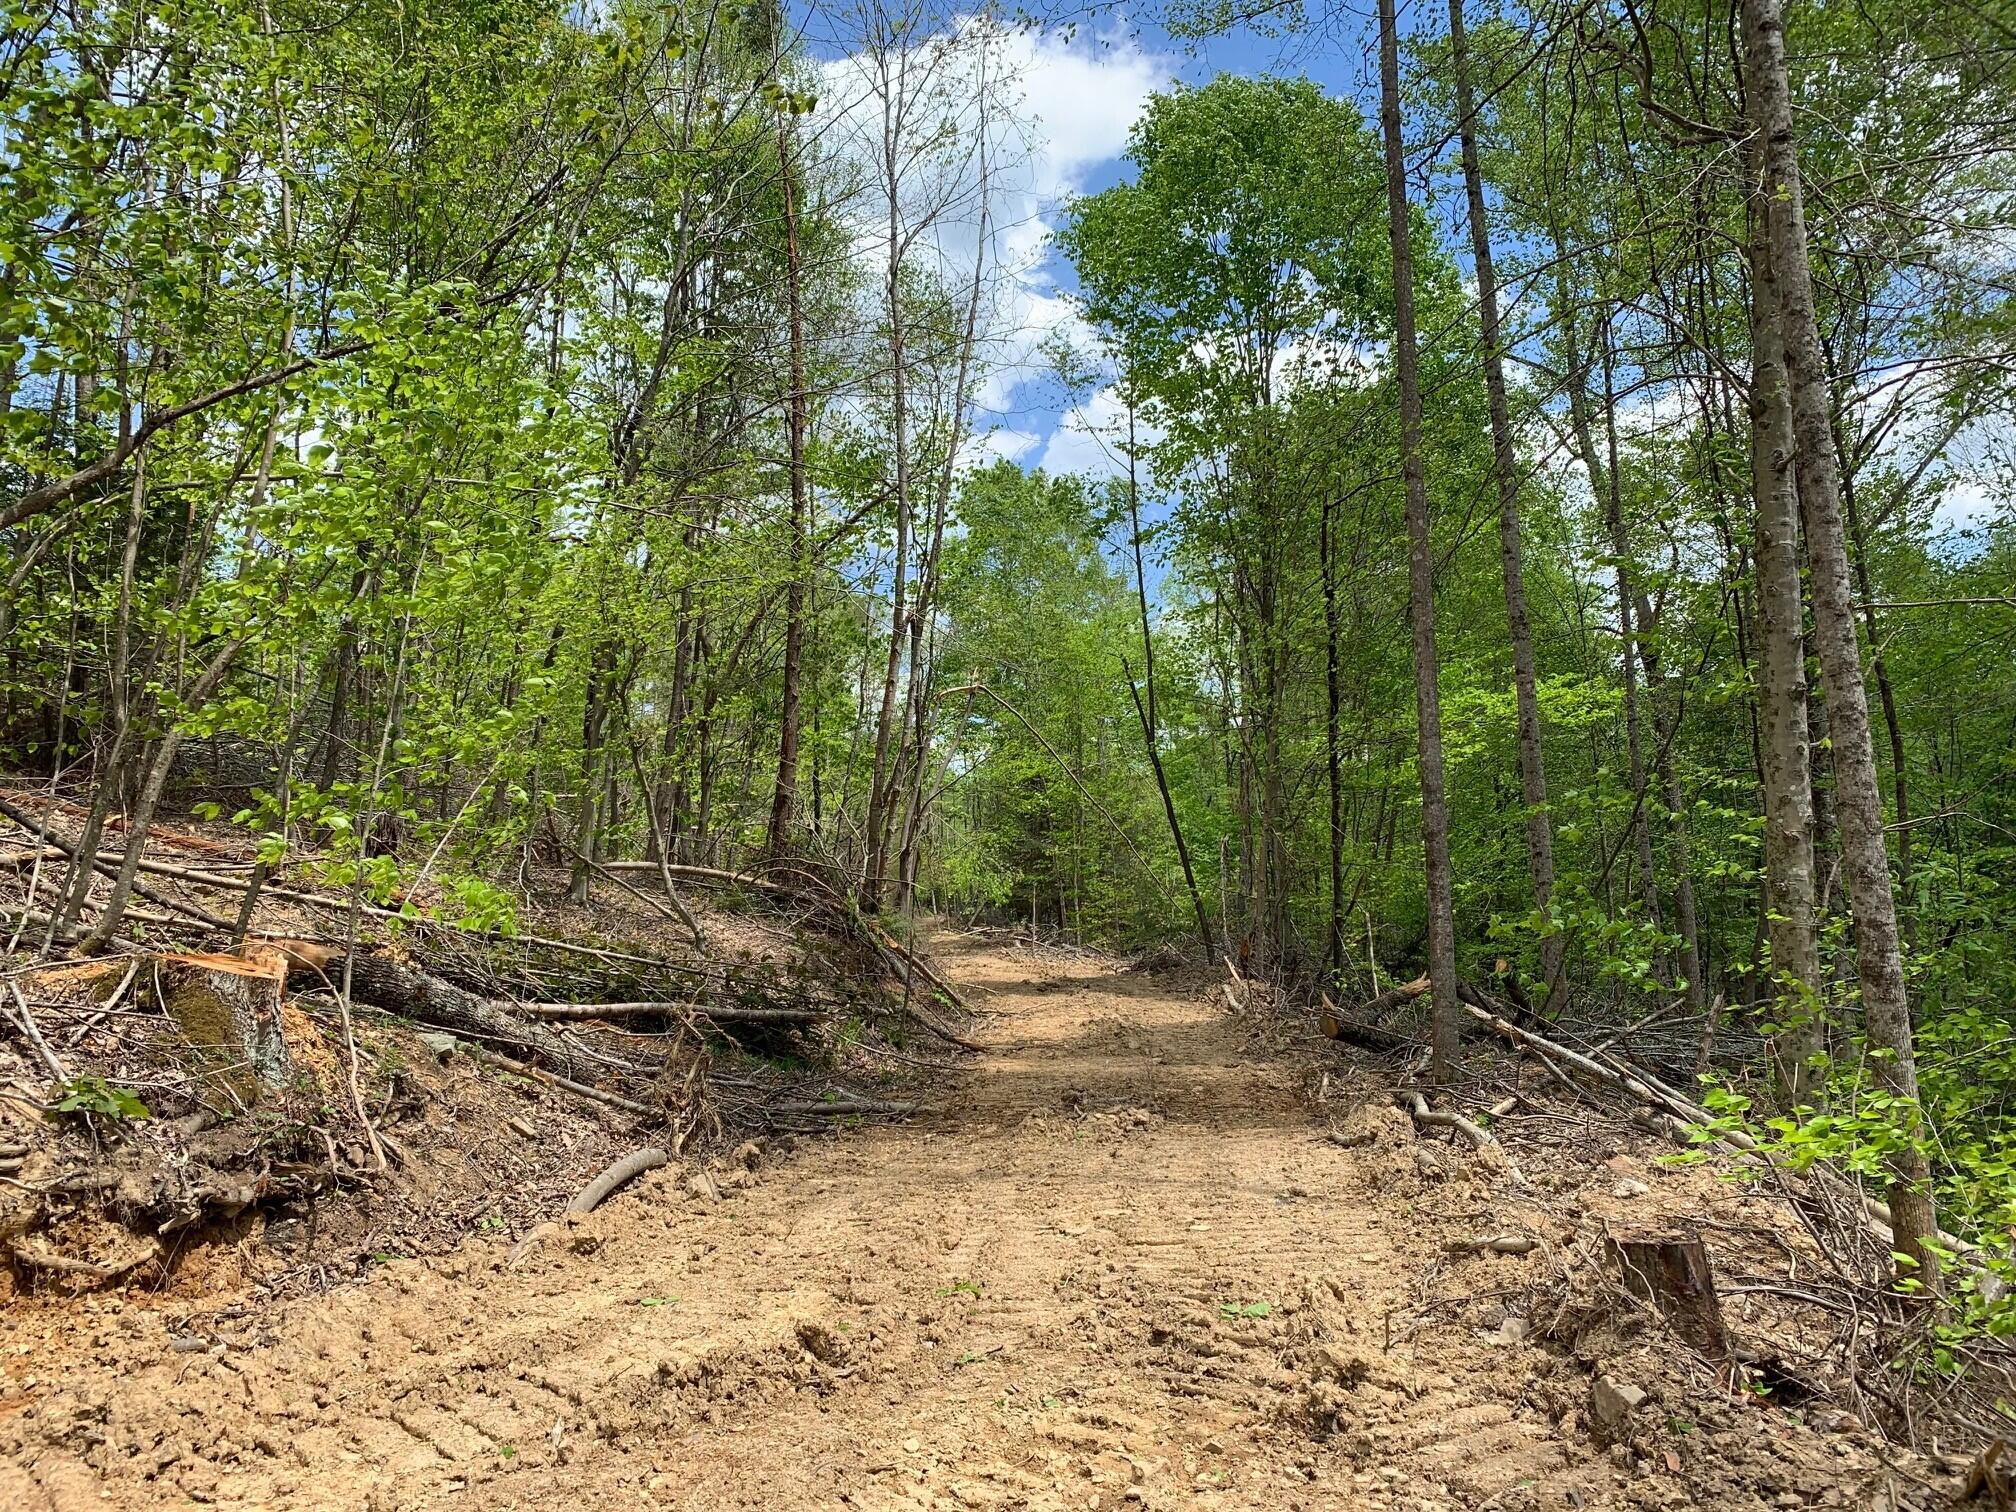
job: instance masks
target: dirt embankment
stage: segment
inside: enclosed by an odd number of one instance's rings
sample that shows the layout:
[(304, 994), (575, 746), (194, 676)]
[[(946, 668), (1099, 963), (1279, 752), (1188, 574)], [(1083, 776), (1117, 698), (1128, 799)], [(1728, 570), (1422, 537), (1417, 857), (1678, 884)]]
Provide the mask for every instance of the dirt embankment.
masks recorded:
[[(10, 1507), (675, 1507), (1411, 1509), (1902, 1507), (1920, 1504), (1919, 1471), (1885, 1469), (1875, 1439), (1852, 1422), (1720, 1390), (1649, 1324), (1584, 1304), (1562, 1277), (1604, 1213), (1713, 1212), (1715, 1246), (1788, 1243), (1781, 1214), (1698, 1171), (1659, 1166), (1649, 1145), (1528, 1168), (1529, 1196), (1459, 1149), (1418, 1142), (1404, 1115), (1371, 1094), (1325, 1105), (1355, 1138), (1334, 1142), (1307, 1097), (1311, 1062), (1271, 1051), (1200, 994), (1096, 960), (972, 946), (946, 957), (986, 1021), (984, 1055), (940, 1113), (698, 1173), (661, 1169), (598, 1212), (512, 1243), (479, 1235), (443, 1259), (388, 1262), (365, 1283), (259, 1310), (179, 1312), (113, 1298), (16, 1307), (0, 1332), (0, 1503)], [(1541, 1240), (1528, 1255), (1449, 1255), (1450, 1241), (1514, 1230)], [(1738, 1332), (1758, 1319), (1748, 1294), (1730, 1301)], [(1643, 1396), (1620, 1411), (1598, 1376)]]

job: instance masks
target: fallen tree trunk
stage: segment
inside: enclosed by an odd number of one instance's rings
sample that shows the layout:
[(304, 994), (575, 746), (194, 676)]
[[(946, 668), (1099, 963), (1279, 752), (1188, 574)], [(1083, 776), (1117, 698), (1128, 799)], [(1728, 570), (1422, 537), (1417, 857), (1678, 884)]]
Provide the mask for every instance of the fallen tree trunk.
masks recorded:
[[(349, 959), (349, 980), (352, 999), (413, 1020), (456, 1031), (527, 1054), (576, 1079), (593, 1073), (594, 1064), (553, 1031), (518, 1015), (511, 1005), (478, 996), (388, 955), (355, 953)], [(290, 978), (335, 987), (343, 979), (343, 953), (328, 947), (290, 943), (281, 947), (288, 961)]]
[(810, 1008), (747, 1007), (736, 1005), (713, 1005), (676, 1001), (637, 1001), (609, 1003), (526, 1003), (516, 1005), (516, 1010), (532, 1018), (546, 1020), (576, 1020), (647, 1015), (692, 1016), (720, 1023), (764, 1023), (797, 1024), (816, 1022), (826, 1016), (821, 1010)]
[(1360, 1018), (1377, 1019), (1424, 995), (1430, 990), (1431, 982), (1426, 975), (1412, 981), (1397, 985), (1374, 997), (1357, 1010)]
[[(1567, 1067), (1612, 1090), (1621, 1092), (1654, 1110), (1667, 1132), (1678, 1140), (1689, 1140), (1697, 1133), (1707, 1134), (1710, 1141), (1778, 1167), (1755, 1139), (1740, 1129), (1717, 1128), (1708, 1112), (1657, 1081), (1607, 1067), (1592, 1058), (1468, 1003), (1464, 1010), (1493, 1033), (1547, 1065)], [(1891, 1216), (1886, 1205), (1857, 1192), (1857, 1198), (1869, 1235), (1889, 1250), (1893, 1241)], [(1938, 1241), (1964, 1258), (1979, 1255), (1979, 1245), (1941, 1230)], [(1999, 1291), (2000, 1282), (1972, 1261), (1967, 1262), (1988, 1289)]]
[(1449, 1128), (1467, 1141), (1485, 1164), (1501, 1168), (1516, 1188), (1528, 1191), (1528, 1183), (1502, 1146), (1483, 1126), (1457, 1112), (1431, 1109), (1422, 1093), (1399, 1089), (1394, 1094), (1395, 1101), (1408, 1111), (1417, 1128)]
[[(603, 863), (610, 872), (649, 872), (718, 887), (742, 887), (795, 903), (820, 905), (844, 921), (889, 964), (894, 975), (908, 983), (913, 972), (957, 1009), (967, 1007), (959, 992), (928, 963), (888, 934), (873, 920), (861, 914), (851, 899), (808, 873), (800, 872), (808, 885), (799, 885), (764, 876), (693, 865), (627, 861)], [(981, 1048), (912, 1011), (920, 1024), (935, 1035), (968, 1049)]]
[(862, 1098), (849, 1098), (810, 1102), (782, 1102), (775, 1107), (779, 1114), (831, 1116), (875, 1115), (904, 1116), (918, 1111), (919, 1103)]
[(1318, 1019), (1319, 1030), (1325, 1037), (1351, 1044), (1382, 1054), (1391, 1054), (1422, 1047), (1420, 1040), (1359, 1019), (1347, 1018), (1328, 1005)]
[(514, 1074), (555, 1085), (589, 1100), (643, 1117), (659, 1116), (662, 1110), (655, 1110), (643, 1103), (570, 1078), (539, 1066), (519, 1061), (492, 1050), (478, 1049), (481, 1058), (500, 1066)]
[[(812, 877), (811, 889), (764, 877), (695, 866), (645, 862), (597, 863), (597, 869), (608, 873), (645, 871), (657, 874), (668, 886), (675, 876), (713, 885), (746, 887), (783, 900), (820, 905), (848, 923), (901, 980), (909, 981), (913, 972), (955, 1007), (966, 1007), (957, 990), (928, 964)], [(615, 963), (645, 966), (690, 976), (697, 968), (665, 959), (520, 932), (512, 938), (516, 944), (557, 950)], [(137, 870), (195, 886), (243, 895), (251, 885), (249, 880), (229, 877), (142, 857)], [(269, 883), (262, 888), (263, 896), (331, 910), (350, 911), (353, 901)], [(983, 1048), (941, 1025), (912, 1004), (906, 1013), (932, 1035), (969, 1050)], [(155, 900), (220, 930), (228, 926), (193, 908), (158, 896)], [(353, 905), (365, 916), (414, 922), (400, 912), (367, 902)], [(754, 1010), (724, 1011), (707, 1015), (723, 1021), (760, 1022)], [(0, 805), (16, 823), (32, 828), (35, 822), (31, 814)], [(422, 920), (423, 924), (461, 934), (475, 933), (438, 920)], [(359, 999), (404, 1013), (414, 1011), (398, 1004), (378, 1003), (359, 989)], [(785, 1022), (787, 1010), (771, 1010), (779, 1016), (770, 1021)], [(102, 870), (112, 863), (101, 854), (96, 863)], [(520, 1049), (535, 1050), (538, 1046), (521, 1042)], [(129, 909), (128, 917), (143, 917)], [(491, 1001), (468, 995), (479, 1003)], [(458, 1027), (443, 1020), (442, 1027)]]
[(1445, 1254), (1453, 1256), (1480, 1254), (1492, 1254), (1510, 1256), (1523, 1256), (1540, 1247), (1540, 1241), (1531, 1235), (1499, 1234), (1445, 1242), (1443, 1249)]
[[(33, 815), (4, 799), (0, 799), (0, 813), (33, 835), (39, 832), (46, 848), (76, 863), (77, 849), (48, 831), (45, 823), (39, 823)], [(214, 929), (226, 928), (225, 922), (192, 905), (165, 896), (136, 882), (131, 887), (135, 894), (183, 916), (193, 922)], [(120, 868), (99, 852), (91, 861), (92, 869), (105, 877), (116, 877)]]

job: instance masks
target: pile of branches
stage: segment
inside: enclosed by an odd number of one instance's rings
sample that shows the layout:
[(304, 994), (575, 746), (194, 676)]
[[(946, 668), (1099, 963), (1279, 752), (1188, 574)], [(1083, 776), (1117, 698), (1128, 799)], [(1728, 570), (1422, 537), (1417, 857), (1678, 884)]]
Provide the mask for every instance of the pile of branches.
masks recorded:
[[(645, 1119), (691, 1124), (705, 1087), (708, 1042), (768, 1051), (846, 1019), (903, 1019), (950, 1046), (973, 1048), (934, 1014), (932, 1004), (963, 1011), (961, 997), (935, 970), (805, 863), (789, 863), (756, 875), (658, 862), (598, 864), (597, 873), (678, 923), (693, 947), (682, 951), (470, 928), (277, 876), (215, 842), (155, 827), (156, 848), (196, 853), (190, 861), (142, 857), (135, 893), (151, 907), (128, 906), (123, 918), (147, 927), (148, 942), (114, 937), (115, 949), (155, 956), (163, 939), (183, 949), (281, 960), (287, 990), (328, 995), (455, 1033), (510, 1069)], [(0, 813), (23, 833), (11, 858), (24, 881), (7, 917), (12, 948), (70, 945), (97, 905), (90, 880), (73, 888), (83, 867), (105, 878), (118, 869), (124, 848), (81, 851), (82, 810), (55, 799), (0, 794)], [(684, 885), (711, 888), (784, 915), (807, 950), (798, 968), (732, 959), (712, 950), (678, 890)], [(811, 1111), (784, 1103), (781, 1118), (899, 1112), (905, 1107), (845, 1092), (820, 1099)], [(259, 906), (288, 915), (287, 928), (255, 927)]]

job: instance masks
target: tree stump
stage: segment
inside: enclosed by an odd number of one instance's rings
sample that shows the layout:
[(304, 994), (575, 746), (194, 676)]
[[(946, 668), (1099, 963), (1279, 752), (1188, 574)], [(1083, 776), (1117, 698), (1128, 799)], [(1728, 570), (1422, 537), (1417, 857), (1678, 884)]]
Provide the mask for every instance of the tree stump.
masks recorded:
[(1696, 1231), (1611, 1233), (1605, 1246), (1628, 1291), (1652, 1304), (1680, 1339), (1714, 1362), (1729, 1358), (1729, 1340), (1705, 1244)]
[(220, 1112), (240, 1110), (255, 1103), (263, 1090), (282, 1085), (291, 1064), (280, 1017), (287, 963), (273, 954), (251, 959), (222, 955), (164, 955), (159, 962), (161, 1006), (180, 1029), (201, 1062), (204, 1086), (217, 1097)]

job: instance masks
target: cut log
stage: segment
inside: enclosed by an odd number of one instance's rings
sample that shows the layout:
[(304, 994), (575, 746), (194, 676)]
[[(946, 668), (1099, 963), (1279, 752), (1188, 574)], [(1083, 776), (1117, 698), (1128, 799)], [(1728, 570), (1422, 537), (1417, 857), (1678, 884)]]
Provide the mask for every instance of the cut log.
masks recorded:
[[(478, 996), (386, 954), (357, 954), (350, 959), (349, 976), (352, 999), (420, 1022), (459, 1032), (479, 1041), (505, 1047), (533, 1057), (569, 1077), (584, 1079), (594, 1072), (594, 1063), (552, 1030), (519, 1016), (510, 1004)], [(296, 979), (341, 987), (344, 969), (340, 951), (288, 942), (284, 948)]]
[(1656, 1308), (1677, 1337), (1711, 1361), (1722, 1362), (1729, 1358), (1729, 1336), (1714, 1284), (1708, 1252), (1699, 1234), (1691, 1231), (1649, 1232), (1610, 1233), (1605, 1246), (1627, 1289)]
[(918, 1112), (919, 1104), (866, 1098), (847, 1098), (817, 1101), (778, 1103), (776, 1111), (786, 1114), (821, 1116), (905, 1116)]
[(1398, 985), (1372, 998), (1359, 1009), (1357, 1016), (1362, 1020), (1375, 1020), (1424, 995), (1430, 990), (1430, 979), (1425, 975), (1412, 981)]
[(1323, 999), (1323, 1009), (1318, 1018), (1318, 1028), (1325, 1037), (1351, 1044), (1379, 1053), (1394, 1053), (1420, 1047), (1421, 1041), (1356, 1017), (1346, 1017), (1330, 1001), (1326, 995)]
[(264, 1090), (282, 1086), (291, 1065), (280, 1016), (286, 973), (285, 962), (272, 954), (248, 958), (227, 955), (175, 954), (159, 958), (160, 1004), (196, 1052), (204, 1085), (221, 1112), (252, 1106)]
[(1444, 1253), (1453, 1256), (1490, 1254), (1510, 1256), (1523, 1256), (1540, 1247), (1538, 1239), (1529, 1235), (1499, 1234), (1446, 1242), (1443, 1247)]

